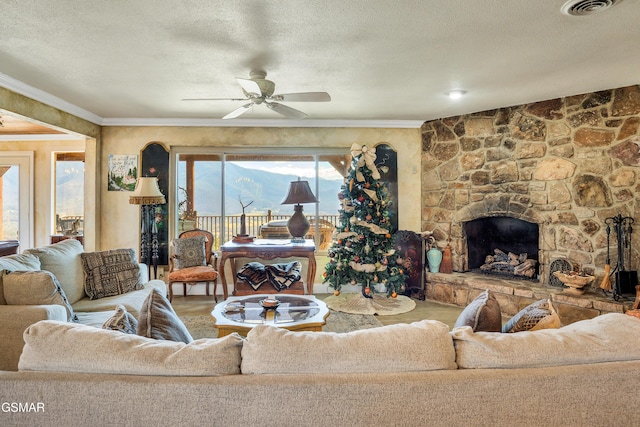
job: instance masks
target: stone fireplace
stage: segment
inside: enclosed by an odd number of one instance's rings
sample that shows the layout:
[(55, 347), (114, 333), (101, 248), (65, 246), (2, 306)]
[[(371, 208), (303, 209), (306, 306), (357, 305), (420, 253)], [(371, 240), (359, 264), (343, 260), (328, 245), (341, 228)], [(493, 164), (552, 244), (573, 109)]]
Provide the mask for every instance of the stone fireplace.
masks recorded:
[[(568, 304), (562, 289), (549, 288), (550, 267), (555, 260), (562, 260), (582, 272), (596, 276), (591, 289), (582, 297), (570, 302), (584, 309), (582, 314), (571, 316), (572, 320), (593, 316), (603, 311), (623, 311), (625, 303), (608, 299), (598, 287), (603, 277), (607, 251), (605, 218), (620, 214), (640, 219), (640, 85), (622, 88), (482, 112), (425, 122), (422, 128), (422, 230), (432, 231), (438, 246), (443, 248), (450, 239), (454, 274), (450, 280), (440, 274), (427, 276), (427, 286), (454, 281), (448, 292), (450, 301), (464, 306), (478, 289), (471, 281), (482, 287), (494, 284), (503, 292), (508, 314), (512, 314), (540, 295), (549, 295)], [(509, 218), (531, 224), (537, 229), (537, 249), (533, 240), (526, 243), (526, 252), (537, 253), (538, 268), (535, 280), (525, 285), (499, 279), (475, 278), (473, 271), (480, 256), (474, 246), (483, 233), (494, 238), (496, 224), (482, 225), (480, 232), (470, 231), (469, 224), (489, 218)], [(632, 250), (632, 268), (638, 270), (640, 258), (637, 243)], [(499, 234), (521, 234), (519, 227)], [(515, 248), (506, 250), (520, 251), (520, 243), (513, 242)], [(611, 247), (611, 258), (616, 259), (616, 247)], [(494, 245), (512, 245), (499, 239)]]
[(539, 232), (538, 224), (533, 223), (516, 218), (503, 216), (497, 216), (474, 219), (463, 224), (463, 237), (466, 241), (468, 270), (476, 272), (497, 275), (505, 278), (539, 280), (538, 272)]

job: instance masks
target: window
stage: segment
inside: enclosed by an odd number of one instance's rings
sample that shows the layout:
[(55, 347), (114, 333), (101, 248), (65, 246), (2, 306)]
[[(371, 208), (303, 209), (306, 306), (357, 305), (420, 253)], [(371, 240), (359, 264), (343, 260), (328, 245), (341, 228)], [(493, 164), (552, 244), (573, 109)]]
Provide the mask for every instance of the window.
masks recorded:
[(311, 222), (311, 228), (306, 237), (315, 239), (318, 250), (326, 250), (331, 242), (331, 237), (338, 220), (338, 193), (351, 158), (338, 150), (315, 152), (310, 151), (297, 153), (273, 152), (267, 153), (231, 151), (223, 153), (177, 153), (177, 196), (178, 232), (197, 226), (210, 231), (216, 236), (215, 248), (240, 233), (240, 217), (244, 210), (246, 217), (246, 234), (264, 238), (289, 238), (285, 223), (293, 213), (293, 206), (280, 204), (287, 194), (290, 182), (299, 179), (307, 180), (320, 203), (304, 205), (304, 213)]
[(0, 152), (0, 198), (2, 239), (19, 240), (21, 250), (31, 248), (34, 244), (33, 188), (34, 184), (33, 175), (34, 152), (22, 151), (20, 152)]
[(56, 233), (62, 234), (72, 232), (83, 235), (84, 213), (84, 153), (78, 152), (71, 153), (55, 153), (55, 166), (54, 170), (55, 176), (54, 213)]
[(0, 212), (0, 240), (19, 240), (19, 220), (20, 216), (19, 201), (19, 166), (13, 165), (0, 166), (0, 199), (2, 208)]

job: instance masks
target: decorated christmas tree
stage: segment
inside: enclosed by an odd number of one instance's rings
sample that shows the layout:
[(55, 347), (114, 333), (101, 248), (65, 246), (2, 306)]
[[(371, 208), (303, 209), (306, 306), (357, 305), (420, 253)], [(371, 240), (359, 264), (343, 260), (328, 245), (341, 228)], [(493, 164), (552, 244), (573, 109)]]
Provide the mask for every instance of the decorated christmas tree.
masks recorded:
[(328, 252), (330, 258), (325, 270), (323, 283), (328, 283), (330, 287), (334, 288), (336, 296), (343, 285), (361, 285), (363, 295), (369, 297), (384, 286), (388, 296), (394, 297), (405, 289), (406, 276), (401, 265), (397, 263), (397, 258), (393, 244), (393, 231), (390, 219), (390, 209), (391, 201), (385, 183), (380, 180), (380, 174), (375, 164), (375, 148), (355, 144), (351, 147), (352, 163), (338, 196), (341, 206), (339, 210), (340, 221), (334, 241)]

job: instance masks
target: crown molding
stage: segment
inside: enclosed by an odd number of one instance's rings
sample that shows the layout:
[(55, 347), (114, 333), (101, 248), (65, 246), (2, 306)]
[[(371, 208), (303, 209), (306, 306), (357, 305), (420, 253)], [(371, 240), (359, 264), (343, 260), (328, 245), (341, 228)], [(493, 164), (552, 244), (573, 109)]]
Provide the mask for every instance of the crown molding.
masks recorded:
[(293, 128), (420, 128), (425, 120), (333, 120), (325, 119), (321, 120), (309, 119), (302, 120), (282, 119), (236, 119), (230, 120), (212, 119), (176, 118), (159, 119), (153, 118), (104, 118), (41, 90), (28, 85), (7, 75), (0, 73), (0, 86), (14, 92), (101, 126), (138, 126), (203, 127), (270, 127)]
[(24, 134), (26, 135), (18, 134), (14, 134), (12, 135), (0, 135), (0, 142), (15, 141), (62, 141), (81, 140), (85, 140), (88, 138), (85, 136), (73, 134)]
[(0, 73), (0, 85), (6, 89), (68, 113), (98, 125), (102, 124), (103, 118), (53, 95), (33, 87), (4, 74)]
[(102, 126), (144, 126), (193, 127), (269, 127), (292, 128), (420, 128), (425, 121), (413, 120), (322, 120), (307, 119), (303, 120), (287, 119), (266, 119), (262, 120), (256, 119), (235, 119), (231, 120), (213, 119), (196, 119), (178, 118), (158, 119), (136, 118), (105, 118), (102, 123)]

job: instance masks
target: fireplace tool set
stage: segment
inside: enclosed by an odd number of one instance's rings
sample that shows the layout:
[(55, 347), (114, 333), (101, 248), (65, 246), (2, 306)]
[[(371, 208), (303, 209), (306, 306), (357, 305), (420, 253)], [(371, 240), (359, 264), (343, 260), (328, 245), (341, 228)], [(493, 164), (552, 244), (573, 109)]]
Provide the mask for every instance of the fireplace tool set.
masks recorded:
[[(614, 217), (609, 217), (605, 219), (607, 238), (607, 257), (605, 269), (605, 278), (600, 286), (605, 292), (611, 289), (610, 275), (615, 273), (615, 284), (613, 287), (613, 297), (617, 302), (624, 294), (635, 295), (636, 291), (635, 289), (638, 284), (638, 271), (627, 270), (626, 266), (630, 267), (632, 256), (631, 238), (632, 236), (634, 219), (630, 217), (624, 217), (620, 214)], [(617, 262), (613, 272), (611, 272), (610, 247), (610, 240), (612, 228), (616, 235), (617, 247)], [(626, 253), (627, 263), (625, 266), (625, 254)]]

